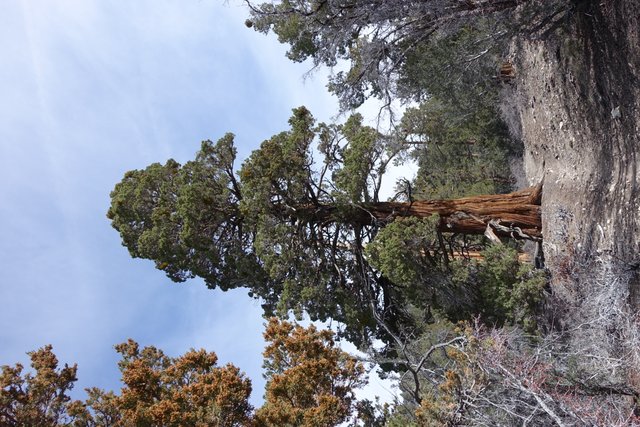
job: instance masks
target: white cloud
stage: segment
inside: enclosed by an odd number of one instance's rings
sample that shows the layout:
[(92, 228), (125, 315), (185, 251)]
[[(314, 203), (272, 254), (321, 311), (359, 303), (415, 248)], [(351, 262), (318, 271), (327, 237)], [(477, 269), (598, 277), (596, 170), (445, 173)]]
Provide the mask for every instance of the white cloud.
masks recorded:
[(147, 261), (131, 259), (104, 216), (109, 204), (108, 194), (125, 171), (174, 157), (182, 162), (192, 157), (202, 139), (216, 139), (228, 131), (236, 132), (240, 155), (245, 157), (264, 139), (287, 128), (291, 108), (306, 104), (319, 120), (329, 121), (337, 112), (337, 103), (325, 90), (326, 70), (305, 81), (302, 76), (311, 65), (292, 63), (284, 58), (285, 47), (272, 38), (244, 28), (245, 10), (237, 5), (224, 6), (216, 1), (168, 1), (105, 2), (85, 0), (48, 2), (8, 1), (0, 3), (0, 200), (0, 220), (4, 232), (0, 245), (0, 365), (26, 360), (24, 353), (51, 342), (62, 362), (79, 362), (79, 387), (96, 386), (118, 389), (117, 356), (111, 346), (130, 337), (161, 348), (175, 356), (194, 346), (216, 351), (223, 363), (234, 362), (254, 378), (254, 402), (262, 393), (261, 365), (262, 337), (261, 308), (241, 290), (227, 293), (209, 291), (199, 282), (174, 286)]
[[(131, 260), (105, 218), (109, 193), (124, 171), (173, 157), (183, 161), (193, 156), (202, 138), (217, 138), (229, 130), (238, 133), (244, 156), (266, 137), (285, 128), (290, 109), (306, 90), (318, 95), (314, 101), (321, 107), (328, 95), (304, 85), (296, 72), (282, 56), (280, 62), (270, 57), (277, 49), (245, 28), (239, 10), (208, 1), (111, 3), (92, 1), (30, 2), (3, 2), (0, 6), (0, 131), (0, 220), (6, 230), (0, 244), (3, 268), (0, 273), (0, 363), (25, 362), (24, 352), (51, 342), (62, 361), (80, 363), (79, 386), (118, 387), (113, 345), (131, 336), (145, 344), (155, 344), (174, 356), (199, 345), (217, 352), (223, 362), (235, 362), (254, 378), (257, 397), (261, 396), (260, 355), (263, 347), (260, 307), (243, 292), (224, 293), (207, 290), (200, 282), (174, 286), (146, 261)], [(261, 49), (246, 45), (260, 39)]]

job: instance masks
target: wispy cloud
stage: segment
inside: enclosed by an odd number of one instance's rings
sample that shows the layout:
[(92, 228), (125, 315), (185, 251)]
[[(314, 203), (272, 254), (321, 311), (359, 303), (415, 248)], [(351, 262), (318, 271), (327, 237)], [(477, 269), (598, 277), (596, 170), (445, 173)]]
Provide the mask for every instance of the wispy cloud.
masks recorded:
[(109, 193), (124, 171), (173, 157), (183, 162), (192, 156), (202, 138), (216, 139), (228, 131), (237, 132), (241, 155), (246, 155), (265, 138), (284, 129), (292, 107), (306, 102), (319, 118), (326, 119), (334, 113), (335, 102), (324, 92), (323, 81), (302, 82), (304, 67), (287, 62), (277, 41), (246, 30), (242, 8), (201, 1), (146, 1), (129, 3), (88, 1), (30, 2), (7, 1), (0, 4), (0, 162), (0, 219), (4, 235), (0, 242), (0, 363), (25, 362), (24, 352), (52, 342), (61, 361), (80, 363), (80, 387), (95, 385), (117, 389), (117, 372), (112, 345), (129, 337), (164, 348), (169, 354), (178, 355), (190, 347), (205, 347), (218, 353), (222, 361), (234, 361), (255, 379), (258, 399), (261, 393), (260, 354), (262, 348), (260, 307), (242, 291), (223, 294), (207, 290), (200, 282), (174, 286), (148, 262), (130, 259), (105, 217)]
[(235, 4), (224, 6), (215, 1), (152, 1), (120, 2), (80, 1), (32, 2), (24, 0), (0, 2), (0, 222), (3, 232), (0, 248), (0, 364), (26, 361), (24, 353), (50, 342), (63, 362), (79, 362), (79, 386), (119, 387), (113, 345), (131, 337), (146, 345), (155, 345), (176, 356), (191, 347), (203, 347), (217, 352), (222, 362), (234, 362), (254, 379), (254, 401), (259, 401), (263, 382), (261, 376), (262, 326), (260, 306), (241, 290), (225, 293), (207, 290), (200, 282), (173, 285), (148, 261), (131, 259), (104, 216), (109, 204), (109, 193), (124, 172), (173, 157), (182, 162), (192, 157), (202, 139), (215, 139), (229, 131), (236, 132), (240, 155), (247, 156), (261, 141), (286, 128), (292, 107), (307, 105), (319, 120), (330, 120), (337, 112), (337, 102), (325, 92), (325, 71), (305, 81), (302, 76), (311, 67), (307, 64), (293, 64), (284, 58), (284, 45), (244, 27), (245, 9)]

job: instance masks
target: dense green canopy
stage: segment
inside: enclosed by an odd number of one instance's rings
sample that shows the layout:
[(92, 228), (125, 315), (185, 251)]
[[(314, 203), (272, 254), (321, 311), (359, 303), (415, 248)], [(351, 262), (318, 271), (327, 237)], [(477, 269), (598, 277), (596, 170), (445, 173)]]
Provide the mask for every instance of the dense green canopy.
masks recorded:
[[(405, 299), (409, 294), (416, 295), (411, 286), (389, 278), (404, 276), (383, 267), (397, 264), (400, 270), (413, 262), (399, 251), (391, 251), (391, 256), (401, 258), (391, 262), (379, 252), (404, 226), (392, 228), (385, 235), (385, 240), (367, 248), (384, 227), (398, 218), (413, 217), (417, 222), (407, 222), (409, 235), (419, 233), (418, 240), (401, 242), (420, 259), (421, 276), (431, 277), (422, 281), (422, 299), (411, 302), (427, 308), (435, 304), (454, 312), (473, 301), (477, 292), (454, 286), (443, 268), (448, 269), (448, 257), (454, 257), (452, 240), (444, 246), (442, 232), (484, 233), (486, 228), (495, 225), (497, 233), (513, 230), (539, 235), (539, 207), (534, 194), (527, 192), (444, 201), (413, 201), (408, 191), (398, 193), (393, 201), (380, 201), (380, 192), (384, 174), (394, 159), (405, 159), (409, 145), (397, 135), (384, 135), (365, 125), (360, 114), (353, 115), (343, 124), (317, 124), (308, 110), (302, 107), (294, 110), (289, 123), (291, 128), (268, 139), (246, 159), (239, 171), (234, 170), (235, 151), (232, 134), (228, 134), (216, 143), (204, 141), (194, 160), (181, 165), (170, 159), (165, 165), (153, 164), (143, 170), (128, 172), (111, 194), (112, 202), (108, 215), (133, 257), (150, 259), (175, 282), (201, 276), (210, 288), (248, 288), (251, 295), (261, 298), (266, 314), (308, 313), (312, 319), (336, 320), (347, 325), (346, 334), (357, 343), (373, 335), (384, 335), (407, 319)], [(434, 147), (441, 151), (446, 142), (433, 139)], [(476, 170), (468, 162), (475, 163), (474, 156), (465, 161), (467, 170)], [(448, 138), (449, 143), (460, 145), (455, 138)], [(488, 174), (485, 181), (494, 179)]]
[[(361, 224), (362, 211), (359, 203), (378, 202), (381, 179), (386, 167), (399, 151), (389, 139), (363, 124), (361, 115), (354, 115), (343, 125), (316, 124), (310, 112), (303, 107), (294, 110), (289, 129), (267, 140), (246, 160), (237, 174), (234, 169), (235, 151), (232, 134), (228, 134), (217, 142), (204, 141), (194, 160), (181, 165), (171, 159), (165, 165), (153, 164), (145, 169), (128, 172), (112, 193), (112, 203), (108, 215), (132, 256), (150, 259), (174, 281), (183, 281), (192, 277), (202, 277), (210, 288), (219, 287), (225, 290), (242, 286), (248, 288), (251, 294), (262, 299), (266, 313), (306, 310), (313, 318), (326, 319), (330, 317), (366, 328), (374, 326), (369, 307), (373, 304), (378, 309), (388, 312), (389, 290), (381, 286), (382, 280), (363, 258), (362, 248), (376, 233), (381, 224), (377, 221)], [(314, 141), (323, 159), (314, 163)], [(327, 215), (319, 215), (325, 208)]]

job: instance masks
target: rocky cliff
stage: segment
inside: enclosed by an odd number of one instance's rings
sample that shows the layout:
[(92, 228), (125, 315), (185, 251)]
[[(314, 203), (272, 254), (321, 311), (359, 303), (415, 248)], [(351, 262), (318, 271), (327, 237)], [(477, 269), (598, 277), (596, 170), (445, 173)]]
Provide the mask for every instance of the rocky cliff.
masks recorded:
[(632, 399), (640, 389), (640, 334), (637, 312), (640, 307), (640, 198), (640, 3), (636, 0), (574, 2), (575, 7), (551, 27), (519, 40), (512, 45), (507, 59), (514, 64), (515, 78), (502, 89), (503, 109), (513, 131), (524, 143), (524, 169), (529, 186), (544, 181), (542, 204), (543, 246), (547, 267), (551, 274), (551, 294), (548, 304), (548, 326), (562, 332), (571, 360), (571, 374), (595, 387)]

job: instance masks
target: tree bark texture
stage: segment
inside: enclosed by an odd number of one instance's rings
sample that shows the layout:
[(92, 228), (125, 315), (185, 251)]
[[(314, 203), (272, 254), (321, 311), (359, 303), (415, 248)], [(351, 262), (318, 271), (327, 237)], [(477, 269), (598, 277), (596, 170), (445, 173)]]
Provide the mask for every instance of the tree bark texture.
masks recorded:
[(489, 237), (494, 236), (511, 237), (534, 240), (541, 240), (541, 204), (542, 184), (508, 194), (484, 195), (448, 200), (421, 200), (410, 202), (382, 202), (366, 204), (354, 204), (345, 208), (329, 205), (306, 206), (297, 210), (296, 217), (304, 222), (325, 223), (339, 222), (362, 226), (390, 222), (398, 218), (409, 217), (427, 218), (437, 214), (440, 218), (438, 227), (440, 231), (465, 234), (485, 234)]

